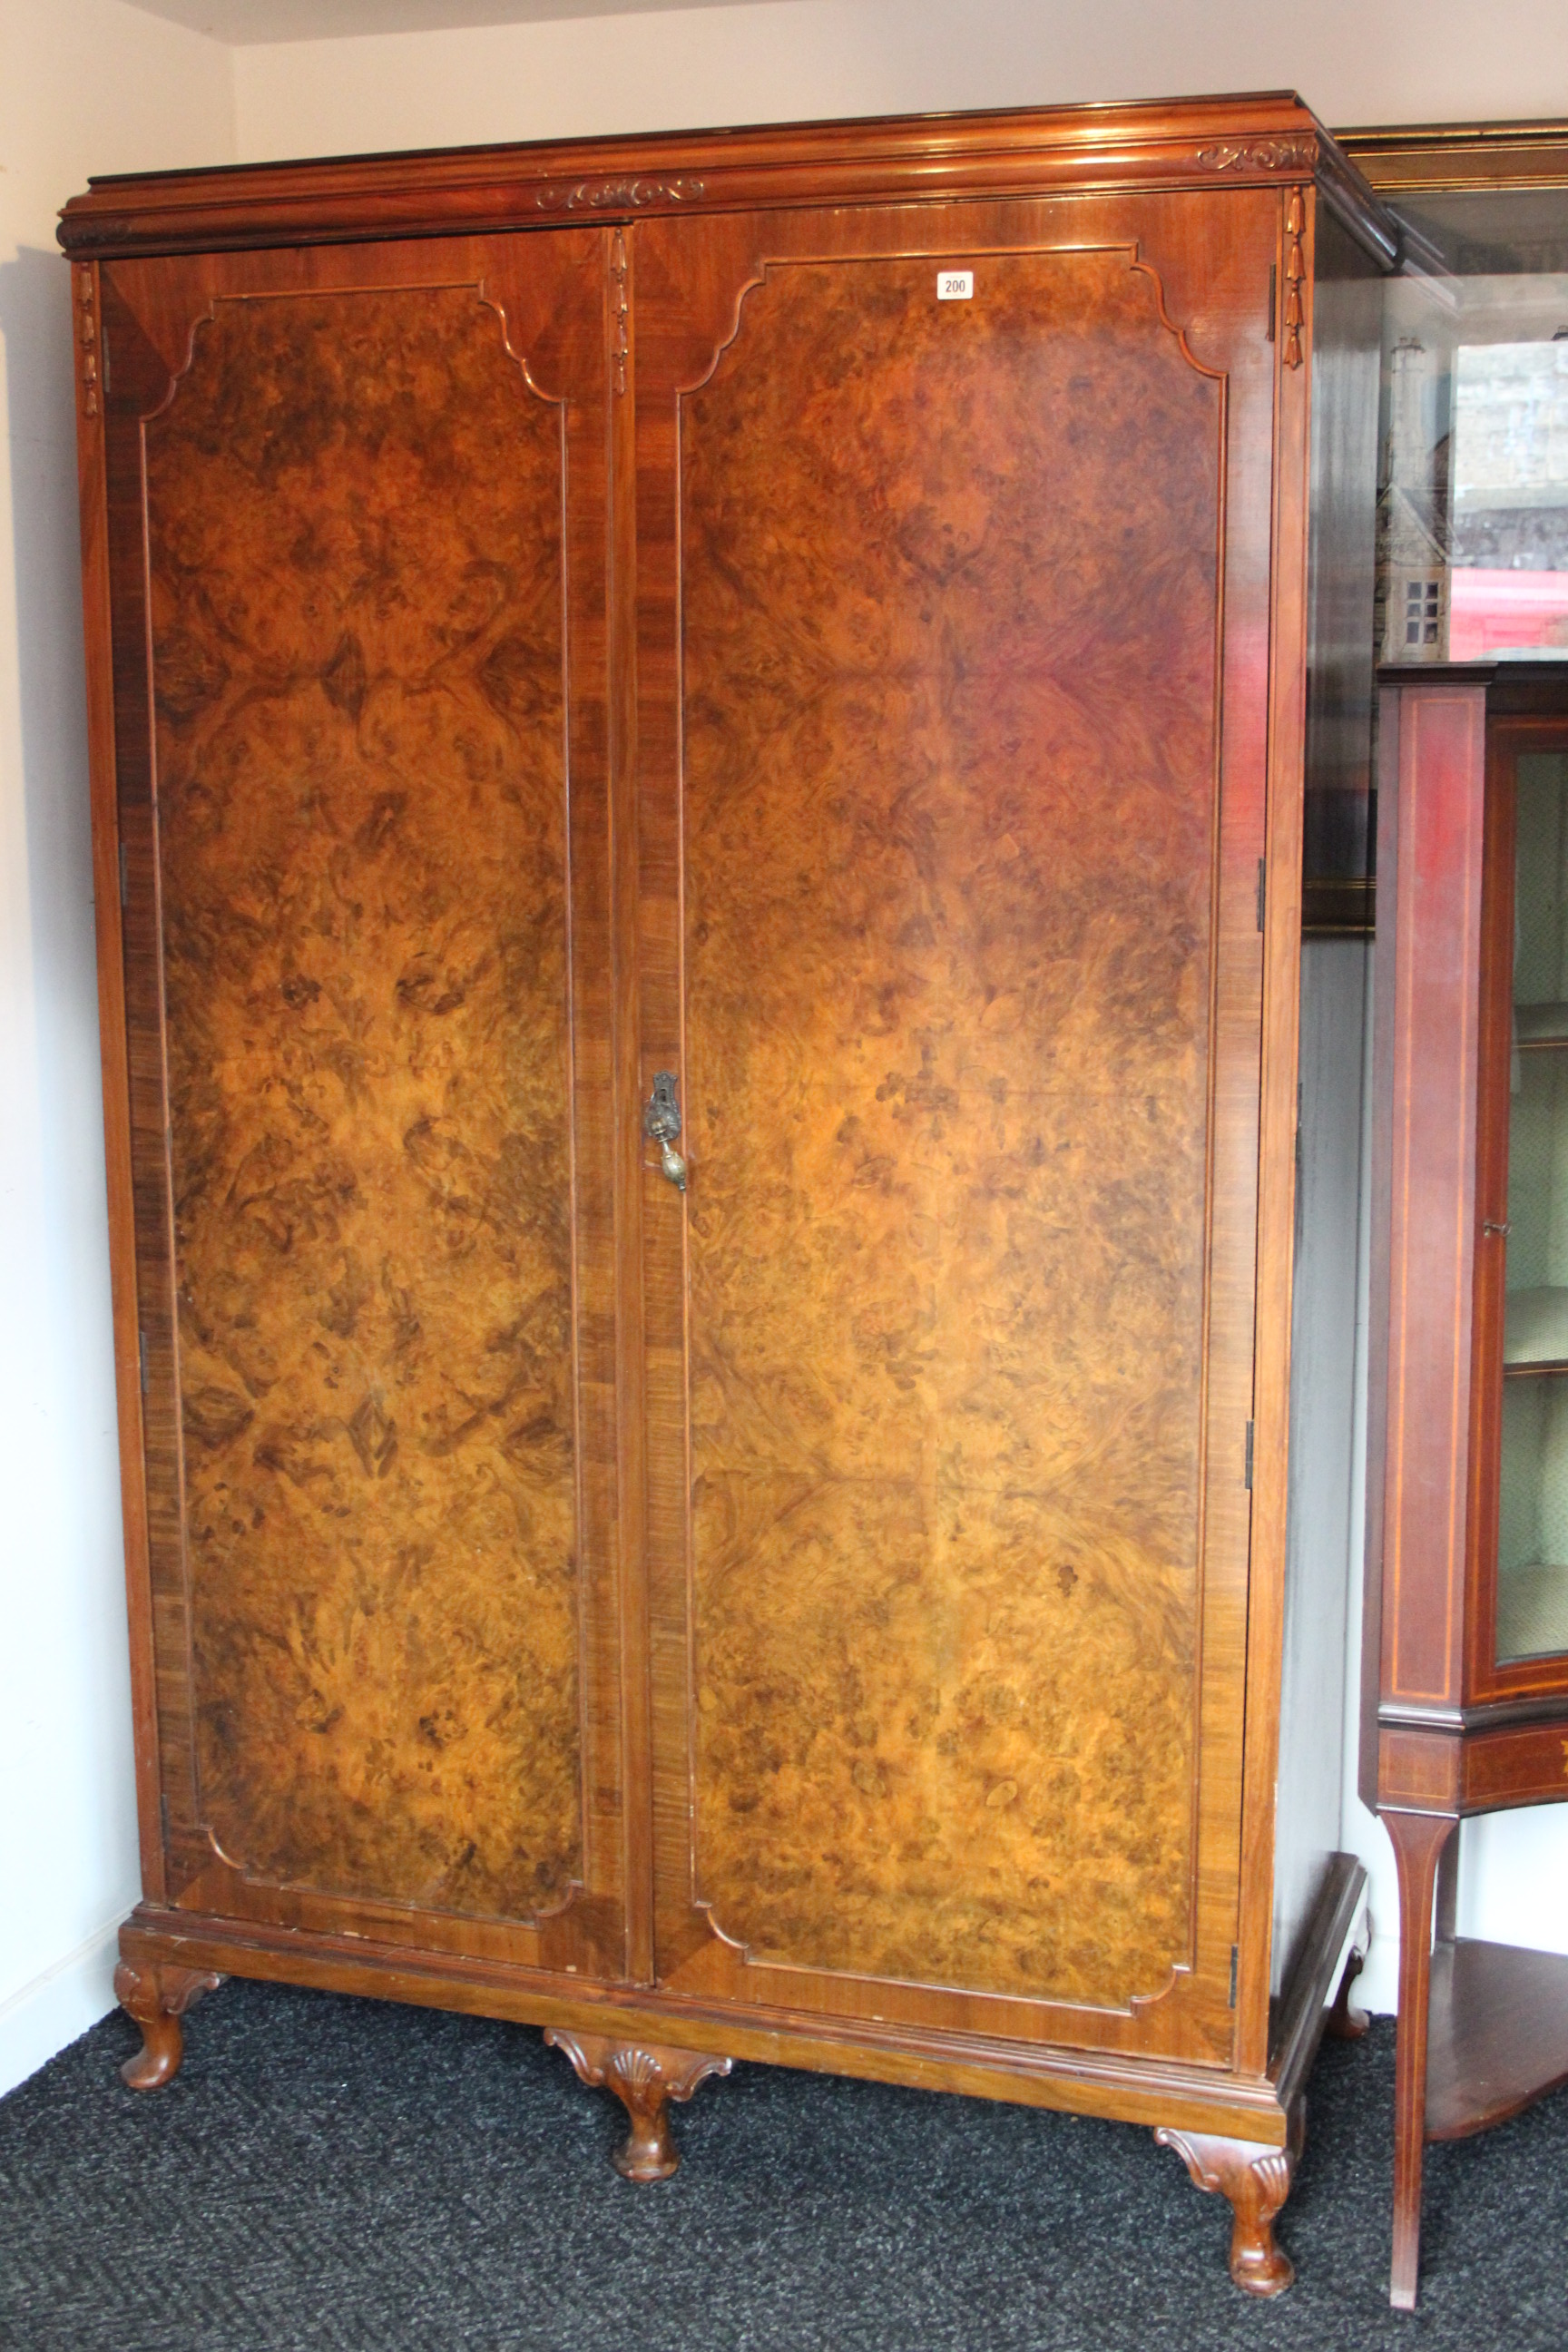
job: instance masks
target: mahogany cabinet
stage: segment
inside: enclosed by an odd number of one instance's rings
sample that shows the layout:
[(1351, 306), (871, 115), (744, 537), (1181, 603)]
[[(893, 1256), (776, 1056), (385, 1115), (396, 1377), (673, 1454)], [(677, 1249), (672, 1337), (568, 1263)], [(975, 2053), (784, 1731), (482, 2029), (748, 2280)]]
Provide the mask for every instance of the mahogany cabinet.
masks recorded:
[(1423, 2141), (1462, 2137), (1504, 2119), (1568, 2077), (1568, 1959), (1455, 1936), (1459, 1819), (1568, 1795), (1568, 1456), (1560, 1442), (1568, 1398), (1568, 665), (1527, 661), (1384, 672), (1379, 751), (1379, 914), (1375, 976), (1373, 1330), (1362, 1787), (1390, 1832), (1399, 1869), (1401, 1947), (1392, 2301), (1409, 2309), (1416, 2298)]
[(1299, 1786), (1323, 1760), (1279, 1742), (1284, 1624), (1331, 1640), (1284, 1571), (1301, 845), (1307, 749), (1367, 740), (1378, 278), (1394, 253), (1387, 220), (1304, 108), (1272, 98), (518, 148), (97, 182), (63, 216), (75, 300), (110, 1196), (145, 1898), (123, 1932), (121, 1997), (145, 2033), (133, 2084), (170, 2077), (189, 2000), (227, 1970), (532, 2021), (628, 2107), (631, 2178), (673, 2169), (666, 2106), (738, 2059), (825, 2068), (1143, 2122), (1235, 2206), (1232, 2275), (1264, 2294), (1291, 2276), (1270, 2232), (1300, 2142), (1302, 2085), (1361, 1885)]

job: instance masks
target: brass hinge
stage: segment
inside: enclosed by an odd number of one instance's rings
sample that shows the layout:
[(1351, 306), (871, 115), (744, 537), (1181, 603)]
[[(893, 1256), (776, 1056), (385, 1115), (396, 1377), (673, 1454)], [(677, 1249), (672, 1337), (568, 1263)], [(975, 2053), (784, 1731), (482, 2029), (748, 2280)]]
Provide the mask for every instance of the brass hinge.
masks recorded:
[(1269, 266), (1268, 283), (1267, 340), (1272, 342), (1276, 340), (1278, 300), (1278, 264), (1271, 262)]
[(1234, 1943), (1231, 1948), (1228, 2007), (1233, 2011), (1237, 2006), (1238, 1966), (1238, 1948)]
[(127, 908), (129, 903), (128, 858), (128, 846), (122, 840), (119, 846), (120, 897), (122, 908)]
[(1257, 928), (1260, 934), (1265, 930), (1266, 890), (1266, 860), (1260, 857), (1258, 862), (1257, 888)]
[(146, 1397), (149, 1387), (149, 1365), (147, 1338), (144, 1329), (138, 1333), (140, 1384), (142, 1394)]
[(1250, 1419), (1246, 1426), (1244, 1485), (1247, 1490), (1251, 1490), (1253, 1483), (1255, 1423)]
[(172, 1842), (172, 1829), (170, 1807), (167, 1792), (160, 1794), (160, 1813), (163, 1840), (165, 1847)]

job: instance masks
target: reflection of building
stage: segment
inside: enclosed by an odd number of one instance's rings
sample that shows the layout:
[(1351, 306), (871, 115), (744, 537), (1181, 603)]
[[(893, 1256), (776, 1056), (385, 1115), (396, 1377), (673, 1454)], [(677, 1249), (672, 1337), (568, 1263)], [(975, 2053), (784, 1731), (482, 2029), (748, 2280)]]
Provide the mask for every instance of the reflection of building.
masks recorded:
[(1406, 332), (1388, 359), (1388, 430), (1378, 516), (1377, 644), (1384, 661), (1413, 663), (1510, 656), (1560, 657), (1568, 643), (1568, 340), (1454, 341), (1441, 328), (1422, 337)]
[(1454, 472), (1450, 653), (1458, 660), (1500, 655), (1560, 657), (1568, 640), (1568, 340), (1462, 343), (1454, 355)]
[(1445, 661), (1448, 656), (1450, 556), (1447, 509), (1448, 437), (1436, 434), (1436, 384), (1427, 347), (1407, 335), (1394, 348), (1390, 360), (1389, 429), (1386, 462), (1378, 510), (1378, 642), (1384, 661)]
[(1455, 355), (1454, 397), (1456, 446), (1453, 542), (1454, 562), (1468, 568), (1548, 572), (1568, 570), (1568, 340), (1460, 346)]

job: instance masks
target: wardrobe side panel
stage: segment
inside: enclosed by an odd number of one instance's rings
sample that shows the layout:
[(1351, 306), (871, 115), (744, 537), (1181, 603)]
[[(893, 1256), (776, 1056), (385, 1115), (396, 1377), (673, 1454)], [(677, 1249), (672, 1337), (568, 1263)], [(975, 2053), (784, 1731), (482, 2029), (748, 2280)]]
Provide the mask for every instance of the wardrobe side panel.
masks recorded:
[(1356, 1266), (1363, 1153), (1363, 1112), (1370, 1013), (1367, 875), (1370, 851), (1377, 400), (1382, 276), (1321, 205), (1317, 210), (1313, 309), (1308, 709), (1304, 844), (1306, 918), (1339, 923), (1341, 933), (1304, 939), (1288, 1521), (1271, 1971), (1273, 1991), (1282, 1990), (1340, 1839), (1342, 1769), (1343, 1660), (1350, 1580), (1358, 1320)]

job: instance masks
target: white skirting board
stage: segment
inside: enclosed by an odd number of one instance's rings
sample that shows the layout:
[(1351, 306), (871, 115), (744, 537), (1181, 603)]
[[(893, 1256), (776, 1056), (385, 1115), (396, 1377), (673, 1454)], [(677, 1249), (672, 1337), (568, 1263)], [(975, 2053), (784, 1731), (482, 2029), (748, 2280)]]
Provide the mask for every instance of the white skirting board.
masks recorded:
[(112, 1987), (119, 1927), (125, 1913), (118, 1910), (114, 1917), (0, 2005), (0, 2096), (16, 2087), (116, 2006)]

